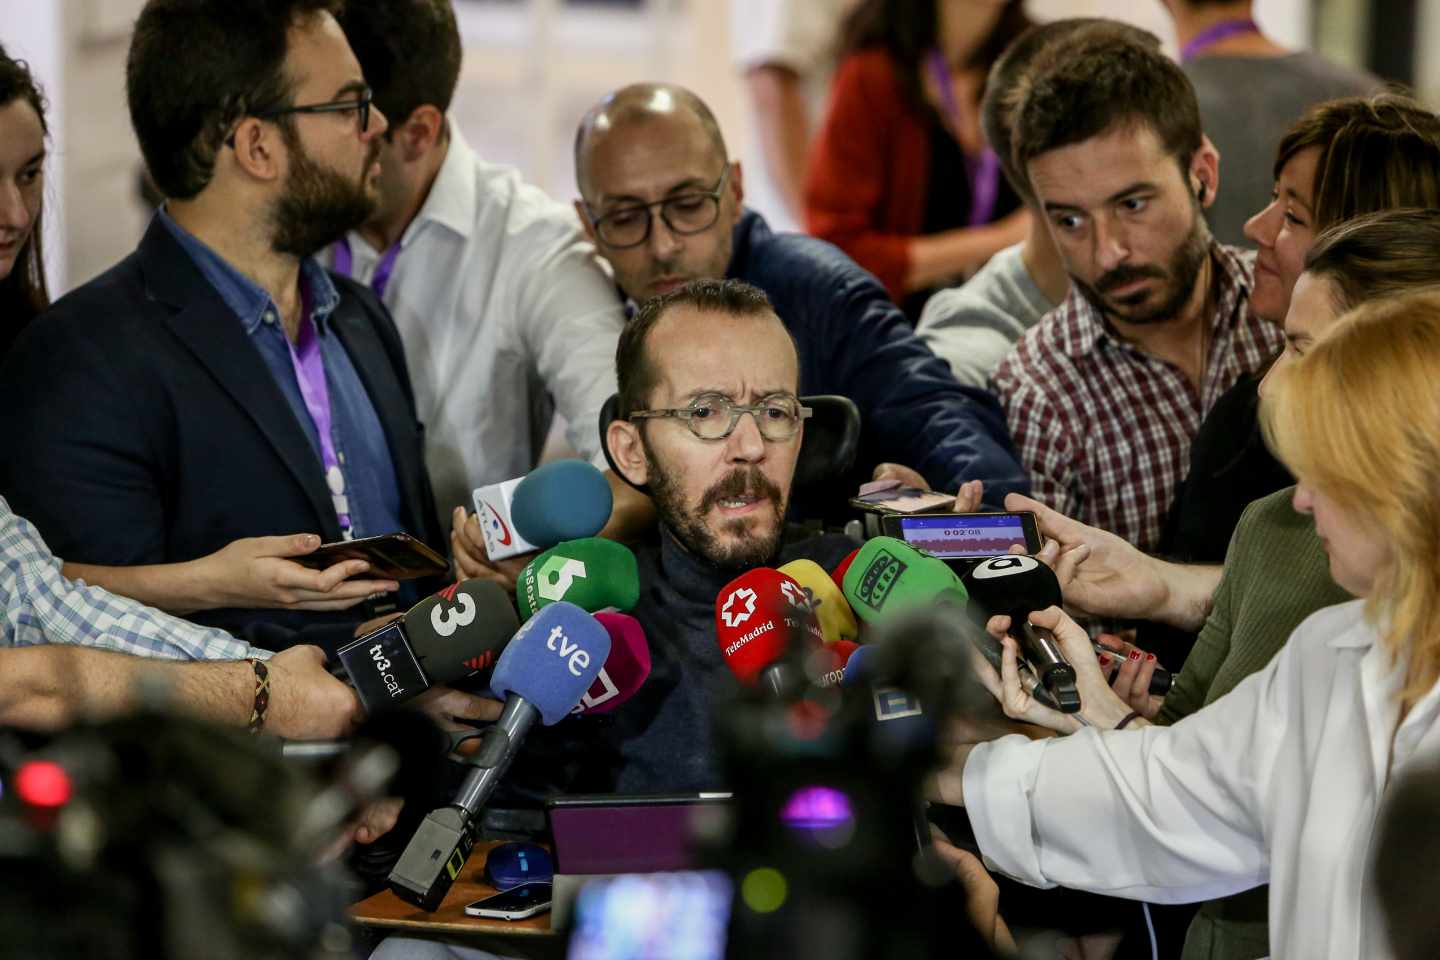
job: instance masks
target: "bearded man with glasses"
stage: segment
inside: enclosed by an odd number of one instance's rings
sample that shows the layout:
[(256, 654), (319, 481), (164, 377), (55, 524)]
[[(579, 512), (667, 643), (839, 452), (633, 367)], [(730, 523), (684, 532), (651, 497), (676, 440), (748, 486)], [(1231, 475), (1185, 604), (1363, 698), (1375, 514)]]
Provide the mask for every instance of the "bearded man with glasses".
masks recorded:
[(946, 365), (923, 344), (875, 278), (830, 244), (800, 234), (774, 234), (759, 214), (743, 207), (742, 167), (730, 161), (719, 126), (709, 108), (693, 92), (668, 84), (637, 84), (611, 93), (589, 110), (578, 127), (575, 145), (576, 176), (581, 195), (574, 206), (584, 229), (610, 267), (631, 308), (697, 279), (740, 279), (762, 290), (799, 348), (799, 394), (841, 394), (854, 400), (863, 416), (858, 478), (837, 478), (834, 500), (841, 506), (852, 491), (845, 480), (895, 478), (919, 486), (960, 491), (956, 509), (974, 509), (982, 498), (998, 505), (1006, 492), (1028, 486), (994, 398), (986, 391), (959, 385)]

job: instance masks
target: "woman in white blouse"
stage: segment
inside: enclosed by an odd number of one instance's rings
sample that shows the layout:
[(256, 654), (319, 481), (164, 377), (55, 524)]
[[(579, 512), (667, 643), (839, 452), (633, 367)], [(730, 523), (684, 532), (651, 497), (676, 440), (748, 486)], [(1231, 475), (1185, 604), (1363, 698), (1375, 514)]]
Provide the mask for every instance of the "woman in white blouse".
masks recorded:
[[(982, 851), (1001, 871), (1038, 886), (1058, 885), (1163, 903), (1211, 899), (1269, 882), (1272, 956), (1307, 960), (1391, 957), (1369, 879), (1373, 828), (1391, 779), (1412, 765), (1440, 757), (1440, 391), (1440, 294), (1419, 294), (1362, 306), (1338, 322), (1307, 354), (1270, 377), (1263, 407), (1269, 442), (1298, 478), (1295, 509), (1313, 515), (1337, 582), (1362, 600), (1322, 610), (1304, 622), (1269, 666), (1205, 709), (1173, 726), (1112, 731), (1088, 729), (1070, 737), (1033, 741), (1018, 736), (958, 748), (951, 768), (937, 779), (938, 798), (967, 805)], [(1083, 630), (1056, 608), (1032, 614), (1032, 623), (1054, 629), (1079, 673), (1091, 727), (1111, 727), (1129, 710), (1107, 688)], [(1012, 707), (1018, 690), (1013, 640), (1005, 640), (1004, 683)]]

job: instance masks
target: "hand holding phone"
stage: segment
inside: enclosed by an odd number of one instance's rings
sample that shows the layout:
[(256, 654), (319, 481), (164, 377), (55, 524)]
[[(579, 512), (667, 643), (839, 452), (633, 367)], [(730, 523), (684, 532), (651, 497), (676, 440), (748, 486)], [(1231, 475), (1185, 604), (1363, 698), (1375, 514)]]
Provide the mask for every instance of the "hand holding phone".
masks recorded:
[(549, 910), (551, 903), (551, 884), (544, 882), (532, 882), (519, 885), (508, 890), (466, 905), (464, 909), (465, 914), (469, 916), (508, 920), (516, 920), (528, 918)]
[(324, 569), (341, 560), (360, 559), (369, 562), (372, 574), (399, 580), (446, 574), (449, 569), (445, 559), (421, 541), (406, 533), (398, 532), (372, 537), (324, 544), (311, 553), (294, 558), (298, 563), (316, 569)]
[(883, 517), (881, 523), (883, 532), (941, 559), (972, 559), (1007, 555), (1013, 546), (1021, 546), (1027, 555), (1038, 552), (1042, 544), (1033, 512), (1005, 512), (1001, 513), (951, 513)]

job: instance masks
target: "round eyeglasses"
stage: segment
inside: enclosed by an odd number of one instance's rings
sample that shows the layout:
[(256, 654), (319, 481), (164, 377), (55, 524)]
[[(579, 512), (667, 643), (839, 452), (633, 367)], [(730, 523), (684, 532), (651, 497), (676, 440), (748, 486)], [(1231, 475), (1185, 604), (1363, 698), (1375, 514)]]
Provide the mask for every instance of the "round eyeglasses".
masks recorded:
[(596, 235), (604, 246), (614, 249), (626, 249), (639, 246), (647, 241), (651, 234), (655, 209), (672, 234), (687, 236), (702, 233), (718, 221), (720, 201), (730, 170), (728, 163), (712, 190), (682, 193), (646, 204), (627, 204), (597, 217), (587, 202), (585, 207)]
[(753, 416), (763, 439), (772, 442), (784, 442), (794, 437), (803, 421), (812, 416), (813, 410), (800, 404), (797, 398), (785, 394), (769, 396), (752, 405), (739, 404), (720, 394), (708, 394), (695, 398), (687, 407), (634, 411), (627, 420), (674, 418), (684, 420), (692, 433), (702, 440), (716, 441), (728, 438), (737, 426), (742, 415), (748, 413)]

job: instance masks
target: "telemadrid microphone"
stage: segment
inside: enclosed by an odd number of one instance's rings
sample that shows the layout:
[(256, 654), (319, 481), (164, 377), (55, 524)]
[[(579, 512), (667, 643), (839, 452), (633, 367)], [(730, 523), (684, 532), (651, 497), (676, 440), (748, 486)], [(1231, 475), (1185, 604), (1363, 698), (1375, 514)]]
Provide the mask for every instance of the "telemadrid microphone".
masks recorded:
[(614, 541), (595, 536), (560, 543), (541, 553), (524, 568), (517, 579), (516, 600), (522, 619), (527, 619), (543, 606), (564, 600), (592, 613), (607, 608), (623, 611), (633, 610), (639, 598), (639, 577), (636, 557), (627, 547)]
[(526, 476), (478, 488), (472, 492), (489, 559), (500, 560), (548, 548), (563, 541), (591, 537), (600, 531), (608, 521), (613, 507), (613, 495), (609, 483), (601, 472), (588, 462), (575, 459), (554, 461), (536, 469)]
[(625, 703), (639, 690), (650, 675), (652, 663), (650, 652), (643, 628), (634, 617), (623, 613), (604, 611), (593, 614), (595, 618), (606, 630), (611, 640), (610, 652), (601, 671), (572, 713), (587, 714), (608, 713)]
[(475, 844), (474, 819), (494, 792), (536, 720), (552, 726), (570, 714), (594, 682), (611, 651), (610, 634), (594, 617), (572, 604), (561, 602), (547, 606), (522, 626), (500, 656), (491, 679), (490, 688), (506, 701), (500, 719), (483, 733), (479, 750), (466, 761), (473, 767), (451, 803), (428, 814), (389, 875), (389, 886), (399, 897), (429, 911), (437, 909)]
[[(939, 596), (956, 593), (961, 581), (944, 561), (919, 551), (903, 541), (889, 537), (875, 537), (862, 546), (844, 576), (843, 595), (856, 615), (862, 620), (870, 623), (936, 600)], [(963, 604), (965, 597), (961, 592), (955, 599)]]
[(844, 597), (841, 589), (819, 565), (809, 559), (797, 559), (778, 568), (780, 572), (792, 577), (804, 590), (818, 621), (826, 644), (841, 641), (857, 642), (859, 635), (859, 627), (854, 614)]
[(810, 611), (804, 590), (794, 579), (772, 568), (751, 569), (733, 580), (716, 595), (716, 629), (717, 641), (726, 664), (741, 682), (749, 686), (761, 684), (772, 694), (783, 697), (794, 685), (790, 673), (781, 661), (789, 648), (792, 635), (798, 635), (817, 645), (824, 643), (818, 622)]
[(1030, 556), (1009, 555), (986, 559), (970, 571), (965, 580), (973, 602), (986, 616), (1007, 615), (1012, 619), (1011, 633), (1016, 636), (1023, 653), (1035, 671), (1043, 687), (1063, 714), (1078, 712), (1081, 707), (1074, 668), (1068, 663), (1051, 631), (1034, 626), (1028, 619), (1030, 613), (1063, 604), (1063, 598), (1058, 581), (1049, 567)]
[(460, 581), (417, 603), (401, 618), (338, 649), (329, 671), (353, 686), (367, 713), (399, 705), (437, 685), (447, 685), (491, 666), (520, 623), (505, 591), (496, 583), (476, 579)]

